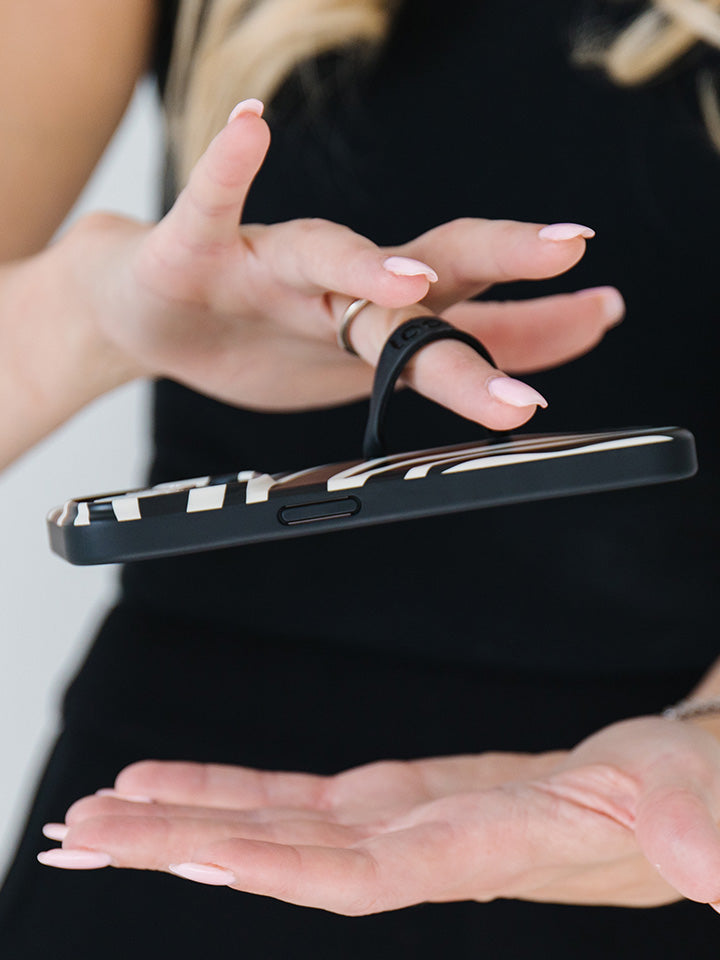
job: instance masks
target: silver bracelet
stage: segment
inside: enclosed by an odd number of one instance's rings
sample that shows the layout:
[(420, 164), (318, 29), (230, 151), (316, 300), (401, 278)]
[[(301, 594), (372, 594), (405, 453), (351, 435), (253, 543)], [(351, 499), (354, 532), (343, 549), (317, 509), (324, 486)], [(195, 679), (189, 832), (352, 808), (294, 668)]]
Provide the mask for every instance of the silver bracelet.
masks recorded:
[(686, 699), (681, 701), (676, 704), (665, 709), (662, 713), (662, 717), (669, 719), (682, 720), (720, 715), (720, 696), (708, 699), (697, 701)]

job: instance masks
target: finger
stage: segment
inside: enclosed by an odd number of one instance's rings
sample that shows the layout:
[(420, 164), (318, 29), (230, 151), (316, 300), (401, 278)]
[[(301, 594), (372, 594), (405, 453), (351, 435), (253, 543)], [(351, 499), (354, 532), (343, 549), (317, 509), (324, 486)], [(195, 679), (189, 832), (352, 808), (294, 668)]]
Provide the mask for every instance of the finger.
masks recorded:
[(120, 795), (143, 795), (160, 802), (208, 807), (245, 808), (276, 806), (323, 809), (326, 804), (325, 795), (329, 778), (311, 774), (297, 773), (267, 772), (239, 766), (185, 762), (140, 761), (125, 768), (116, 778), (115, 788)]
[(213, 819), (189, 817), (103, 816), (82, 821), (70, 827), (63, 841), (62, 852), (56, 852), (54, 865), (62, 866), (65, 851), (71, 857), (70, 851), (100, 851), (110, 858), (113, 866), (136, 869), (167, 870), (171, 863), (192, 861), (197, 850), (233, 837), (279, 844), (306, 844), (344, 848), (358, 842), (368, 833), (366, 828), (305, 819), (239, 823), (232, 819)]
[(584, 354), (597, 345), (606, 333), (622, 319), (625, 309), (623, 298), (614, 287), (605, 287), (523, 301), (493, 302), (465, 302), (445, 310), (444, 316), (448, 321), (480, 339), (503, 369), (515, 372), (531, 372), (561, 364)]
[[(370, 896), (374, 892), (373, 861), (364, 852), (357, 853), (347, 846), (317, 846), (317, 823), (308, 828), (308, 820), (287, 826), (287, 837), (294, 830), (300, 841), (294, 843), (281, 843), (263, 839), (227, 838), (234, 826), (217, 823), (114, 817), (87, 821), (71, 829), (60, 848), (44, 852), (37, 858), (44, 864), (61, 868), (88, 869), (105, 866), (165, 871), (205, 883), (229, 885), (236, 889), (260, 893), (301, 904), (333, 909), (336, 901), (338, 912), (351, 912), (345, 908), (355, 900), (356, 888), (366, 888)], [(352, 836), (350, 829), (329, 825), (335, 839), (345, 844)], [(332, 889), (337, 882), (344, 882), (346, 889)], [(302, 843), (303, 839), (314, 839), (316, 843)]]
[(439, 279), (433, 267), (419, 260), (407, 257), (391, 256), (368, 239), (341, 225), (318, 218), (295, 220), (269, 227), (245, 227), (242, 234), (251, 245), (257, 260), (273, 272), (276, 284), (308, 296), (324, 295), (330, 292), (340, 292), (351, 298), (363, 298), (387, 307), (398, 307), (417, 302), (427, 295), (429, 287)]
[(475, 823), (472, 832), (441, 818), (391, 828), (344, 849), (306, 845), (266, 843), (235, 838), (195, 849), (195, 861), (185, 865), (187, 879), (200, 879), (207, 868), (219, 870), (232, 888), (353, 916), (389, 910), (423, 902), (501, 896), (514, 889), (519, 874), (524, 875), (537, 856), (525, 837), (524, 818), (504, 796), (474, 795), (466, 799)]
[[(530, 386), (510, 377), (490, 364), (468, 345), (451, 339), (444, 339), (427, 345), (411, 358), (402, 374), (402, 381), (424, 396), (466, 418), (495, 430), (508, 430), (518, 427), (532, 417), (538, 406), (547, 407), (546, 399)], [(377, 364), (381, 352), (392, 331), (406, 319), (430, 313), (423, 307), (406, 308), (389, 312), (372, 303), (360, 313), (352, 328), (351, 342), (358, 355), (373, 366)], [(337, 314), (335, 322), (339, 326), (347, 301), (334, 297), (333, 304)]]
[(510, 781), (540, 776), (552, 770), (565, 754), (558, 751), (537, 755), (514, 753), (491, 752), (478, 755), (464, 755), (407, 761), (378, 761), (345, 771), (335, 776), (328, 785), (327, 796), (335, 815), (347, 824), (354, 817), (385, 815), (394, 809), (403, 809), (451, 794), (484, 790)]
[(230, 821), (240, 824), (247, 823), (259, 823), (285, 819), (334, 820), (332, 813), (305, 807), (270, 806), (255, 808), (242, 808), (156, 802), (141, 802), (123, 799), (119, 796), (112, 796), (109, 791), (103, 791), (99, 794), (84, 797), (72, 804), (65, 815), (65, 825), (72, 826), (86, 820), (106, 816), (173, 818), (183, 818), (210, 819)]
[(720, 899), (720, 832), (702, 790), (698, 788), (659, 788), (651, 792), (639, 805), (635, 832), (640, 848), (648, 860), (658, 871), (664, 880), (686, 898), (705, 903), (718, 903)]
[(431, 230), (398, 249), (399, 253), (424, 260), (432, 264), (438, 272), (439, 280), (429, 293), (426, 302), (431, 309), (440, 311), (451, 303), (470, 298), (484, 291), (494, 284), (522, 279), (542, 279), (564, 273), (577, 263), (585, 253), (587, 239), (595, 234), (591, 228), (573, 224), (546, 226), (515, 221), (472, 219), (467, 218), (452, 221)]
[(258, 101), (248, 101), (249, 109), (241, 112), (215, 137), (193, 169), (187, 184), (178, 197), (174, 205), (158, 227), (158, 239), (170, 238), (180, 241), (176, 249), (179, 255), (184, 249), (191, 256), (238, 243), (238, 227), (247, 193), (265, 157), (270, 141), (269, 127), (252, 106)]
[(194, 880), (197, 866), (218, 868), (228, 879), (228, 885), (238, 890), (271, 897), (299, 905), (318, 908), (350, 916), (359, 916), (402, 907), (428, 899), (437, 885), (434, 865), (437, 856), (448, 861), (454, 851), (447, 849), (448, 829), (443, 825), (423, 825), (385, 837), (379, 847), (371, 848), (372, 841), (345, 848), (299, 844), (281, 844), (235, 838), (214, 843), (195, 851), (196, 860), (186, 864), (184, 871), (171, 870)]
[(155, 797), (151, 811), (159, 816), (238, 817), (238, 822), (301, 817), (333, 820), (345, 823), (370, 820), (384, 814), (388, 809), (405, 807), (449, 794), (489, 788), (511, 780), (537, 777), (553, 769), (565, 754), (558, 751), (539, 755), (493, 752), (475, 756), (440, 757), (414, 761), (380, 761), (353, 768), (331, 777), (302, 774), (269, 773), (239, 767), (145, 761), (131, 765), (118, 776), (117, 785), (123, 790), (112, 796), (105, 790), (77, 801), (69, 808), (65, 819), (68, 824), (107, 814), (147, 816), (147, 804), (124, 800), (132, 787), (141, 788)]

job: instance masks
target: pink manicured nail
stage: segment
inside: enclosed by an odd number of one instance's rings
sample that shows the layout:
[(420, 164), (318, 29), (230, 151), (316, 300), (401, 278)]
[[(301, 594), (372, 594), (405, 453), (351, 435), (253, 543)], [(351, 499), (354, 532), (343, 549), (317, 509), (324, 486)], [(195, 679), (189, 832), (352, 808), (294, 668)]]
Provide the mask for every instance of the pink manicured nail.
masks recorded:
[(544, 227), (539, 231), (538, 235), (541, 239), (545, 239), (553, 241), (564, 241), (581, 237), (589, 239), (595, 236), (595, 231), (591, 228), (580, 224), (572, 223), (559, 223)]
[(205, 864), (188, 862), (179, 864), (171, 864), (167, 867), (172, 873), (183, 878), (211, 885), (227, 885), (235, 882), (235, 875), (229, 870)]
[(509, 377), (495, 377), (488, 381), (487, 388), (491, 396), (495, 399), (515, 407), (523, 407), (533, 405), (545, 408), (549, 405), (546, 400), (541, 394), (525, 383)]
[(152, 803), (155, 801), (152, 798), (141, 795), (130, 795), (122, 794), (111, 788), (104, 788), (97, 791), (95, 795), (109, 797), (130, 802), (141, 803)]
[(227, 123), (229, 123), (242, 114), (247, 113), (252, 113), (261, 118), (264, 110), (264, 104), (259, 99), (251, 98), (239, 102), (233, 109), (229, 115)]
[(57, 823), (47, 823), (43, 826), (42, 831), (43, 835), (49, 839), (59, 841), (63, 841), (68, 833), (69, 829), (68, 825)]
[(598, 286), (600, 287), (589, 288), (579, 291), (575, 295), (577, 298), (594, 297), (602, 298), (604, 315), (609, 323), (617, 323), (624, 317), (626, 310), (625, 302), (622, 296), (616, 288), (609, 286)]
[(37, 858), (41, 864), (66, 869), (97, 869), (107, 867), (113, 863), (113, 859), (109, 854), (97, 851), (74, 849), (63, 849), (58, 848), (38, 853)]
[(432, 283), (438, 282), (438, 275), (430, 266), (420, 261), (410, 258), (398, 256), (393, 256), (386, 259), (383, 263), (384, 269), (396, 276), (409, 277), (420, 276), (424, 276)]
[(716, 902), (714, 903), (709, 903), (709, 906), (714, 910), (719, 913), (720, 913), (720, 902)]

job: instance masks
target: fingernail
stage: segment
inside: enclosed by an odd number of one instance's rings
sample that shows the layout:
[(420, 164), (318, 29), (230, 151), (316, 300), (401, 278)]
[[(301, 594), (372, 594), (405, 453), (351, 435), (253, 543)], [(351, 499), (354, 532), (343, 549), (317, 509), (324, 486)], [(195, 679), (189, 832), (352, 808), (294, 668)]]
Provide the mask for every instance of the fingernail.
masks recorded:
[(545, 239), (553, 241), (564, 241), (581, 237), (589, 239), (595, 236), (595, 231), (591, 228), (580, 224), (572, 223), (559, 223), (544, 227), (539, 231), (538, 235), (541, 239)]
[(189, 862), (178, 864), (171, 864), (167, 867), (172, 873), (183, 878), (211, 885), (227, 885), (235, 882), (236, 878), (230, 870), (209, 865)]
[(247, 113), (252, 113), (261, 118), (264, 110), (264, 105), (262, 101), (254, 98), (250, 98), (239, 102), (233, 109), (228, 117), (227, 123), (229, 123), (242, 114)]
[(487, 386), (488, 391), (494, 399), (501, 401), (515, 407), (522, 407), (534, 405), (544, 408), (548, 407), (548, 402), (541, 394), (525, 383), (509, 377), (495, 377), (488, 381)]
[(719, 913), (720, 913), (720, 902), (716, 902), (714, 903), (709, 903), (709, 906), (714, 910)]
[(52, 840), (60, 841), (64, 840), (70, 828), (64, 824), (58, 823), (47, 823), (42, 827), (42, 832), (44, 836)]
[(428, 265), (415, 259), (398, 256), (393, 256), (386, 259), (383, 263), (383, 267), (389, 272), (396, 276), (409, 277), (420, 276), (424, 276), (432, 283), (438, 282), (438, 274)]
[(37, 854), (37, 859), (41, 864), (66, 869), (97, 869), (107, 867), (113, 863), (113, 859), (109, 854), (97, 851), (74, 849), (55, 849), (41, 852)]
[(128, 795), (120, 793), (111, 788), (104, 788), (99, 790), (94, 794), (97, 796), (104, 796), (135, 803), (155, 803), (152, 798), (141, 795)]
[(600, 287), (587, 288), (576, 293), (576, 297), (581, 298), (588, 297), (598, 297), (602, 298), (603, 312), (606, 319), (609, 323), (618, 323), (624, 316), (626, 312), (626, 307), (625, 302), (622, 296), (616, 288), (609, 286), (598, 286)]

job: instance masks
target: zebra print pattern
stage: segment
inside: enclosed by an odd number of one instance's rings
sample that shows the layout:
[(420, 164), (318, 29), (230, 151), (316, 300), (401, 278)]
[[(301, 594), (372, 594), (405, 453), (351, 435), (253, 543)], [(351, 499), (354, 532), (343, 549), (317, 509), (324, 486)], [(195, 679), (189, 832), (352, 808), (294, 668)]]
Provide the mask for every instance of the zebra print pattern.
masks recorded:
[(222, 476), (209, 476), (161, 484), (149, 488), (68, 501), (48, 514), (48, 522), (58, 527), (90, 525), (97, 522), (133, 523), (148, 518), (181, 513), (191, 514), (222, 510), (231, 506), (260, 504), (302, 492), (311, 500), (321, 500), (330, 494), (361, 489), (367, 485), (390, 479), (417, 483), (430, 476), (445, 476), (539, 461), (559, 459), (672, 441), (671, 427), (646, 430), (579, 434), (526, 435), (499, 442), (486, 440), (474, 445), (461, 445), (395, 455), (372, 460), (327, 465), (299, 471), (271, 475), (250, 470)]

